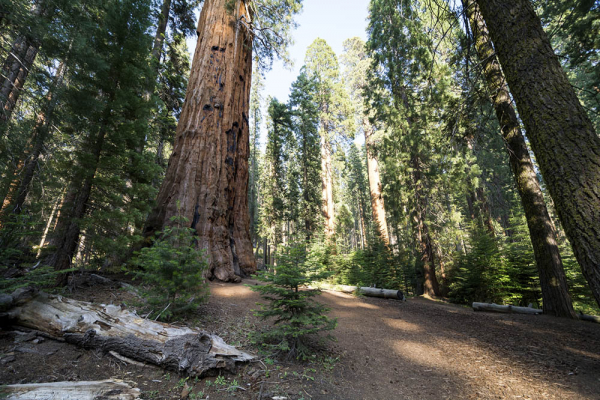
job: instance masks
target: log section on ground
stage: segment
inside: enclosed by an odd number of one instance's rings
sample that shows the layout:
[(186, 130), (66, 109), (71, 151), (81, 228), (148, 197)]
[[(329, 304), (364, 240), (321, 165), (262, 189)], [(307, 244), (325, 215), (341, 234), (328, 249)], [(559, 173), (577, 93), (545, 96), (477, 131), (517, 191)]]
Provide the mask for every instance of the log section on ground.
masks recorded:
[(384, 289), (369, 287), (362, 287), (343, 285), (338, 285), (320, 284), (319, 286), (325, 289), (344, 292), (345, 293), (353, 293), (359, 290), (359, 293), (365, 296), (372, 297), (376, 297), (389, 299), (406, 300), (401, 290)]
[(473, 302), (472, 307), (475, 311), (487, 311), (505, 313), (534, 314), (542, 314), (543, 310), (529, 307), (522, 307), (507, 305), (498, 305), (494, 303), (485, 303)]
[(584, 320), (582, 321), (587, 321), (591, 322), (600, 323), (600, 316), (587, 315), (583, 314), (578, 314), (579, 319)]
[(9, 311), (0, 316), (9, 319), (10, 323), (42, 331), (51, 337), (87, 348), (96, 348), (108, 352), (112, 351), (131, 359), (148, 363), (193, 376), (200, 376), (214, 369), (235, 370), (236, 363), (250, 361), (255, 357), (227, 344), (219, 337), (200, 330), (173, 326), (144, 319), (133, 313), (115, 305), (100, 305), (68, 299), (60, 296), (40, 293), (25, 301), (22, 296), (13, 294), (14, 299), (21, 298)]
[(0, 388), (0, 397), (9, 400), (54, 400), (58, 399), (63, 400), (132, 400), (137, 399), (140, 395), (140, 390), (132, 387), (126, 383), (113, 380), (105, 380), (103, 381), (59, 382), (28, 384), (8, 385)]

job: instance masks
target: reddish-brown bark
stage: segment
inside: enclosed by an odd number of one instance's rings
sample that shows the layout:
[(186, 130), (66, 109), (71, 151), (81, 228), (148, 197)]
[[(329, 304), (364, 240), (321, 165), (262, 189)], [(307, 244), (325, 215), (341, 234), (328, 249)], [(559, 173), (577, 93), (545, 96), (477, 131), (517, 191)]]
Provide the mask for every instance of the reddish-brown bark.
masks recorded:
[(372, 149), (373, 144), (372, 141), (372, 127), (366, 120), (363, 125), (365, 134), (365, 144), (367, 155), (367, 166), (373, 219), (379, 234), (386, 246), (389, 246), (390, 242), (386, 218), (384, 200), (382, 194), (382, 186), (380, 178), (378, 161)]
[(208, 277), (226, 281), (239, 281), (241, 276), (255, 272), (256, 268), (250, 237), (247, 190), (249, 177), (248, 172), (249, 138), (248, 115), (252, 65), (252, 47), (251, 34), (240, 21), (243, 16), (247, 22), (252, 17), (246, 14), (245, 1), (237, 0), (231, 14), (226, 11), (226, 0), (205, 0), (198, 26), (198, 39), (184, 104), (177, 128), (174, 148), (157, 199), (157, 206), (147, 221), (146, 234), (150, 235), (170, 223), (171, 217), (178, 215), (186, 217), (196, 232), (198, 247), (205, 249), (210, 263)]

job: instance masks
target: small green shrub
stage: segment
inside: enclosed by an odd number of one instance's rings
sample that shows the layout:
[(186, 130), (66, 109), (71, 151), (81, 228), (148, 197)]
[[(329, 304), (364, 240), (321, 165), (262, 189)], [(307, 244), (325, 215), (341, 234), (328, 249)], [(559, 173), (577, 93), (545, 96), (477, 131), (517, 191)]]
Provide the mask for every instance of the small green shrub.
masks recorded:
[(277, 256), (278, 264), (274, 272), (262, 272), (257, 279), (268, 283), (266, 285), (250, 286), (253, 291), (259, 292), (262, 298), (270, 302), (266, 304), (261, 304), (261, 310), (255, 310), (255, 315), (263, 319), (269, 319), (274, 318), (274, 327), (262, 332), (255, 334), (254, 340), (260, 343), (266, 349), (285, 354), (289, 357), (295, 357), (305, 359), (311, 355), (306, 343), (308, 337), (322, 331), (332, 330), (336, 327), (337, 321), (326, 316), (327, 308), (312, 299), (320, 294), (320, 290), (311, 290), (302, 288), (311, 282), (324, 279), (330, 274), (323, 271), (323, 266), (314, 259), (307, 255), (305, 245), (294, 245), (282, 249)]
[(150, 317), (164, 320), (168, 320), (185, 312), (194, 310), (208, 298), (209, 290), (203, 274), (208, 265), (203, 250), (197, 248), (193, 228), (187, 228), (188, 222), (186, 218), (181, 216), (171, 217), (171, 226), (165, 227), (163, 231), (158, 233), (152, 247), (143, 248), (132, 260), (132, 264), (141, 269), (135, 273), (135, 279), (141, 279), (143, 283), (141, 293), (148, 305), (152, 309)]

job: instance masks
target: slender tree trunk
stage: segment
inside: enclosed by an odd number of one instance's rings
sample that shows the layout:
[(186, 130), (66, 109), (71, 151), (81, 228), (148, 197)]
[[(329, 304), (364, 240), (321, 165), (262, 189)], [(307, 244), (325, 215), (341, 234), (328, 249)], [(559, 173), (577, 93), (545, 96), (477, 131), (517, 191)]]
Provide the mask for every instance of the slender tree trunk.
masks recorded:
[(358, 200), (359, 214), (359, 228), (360, 248), (363, 249), (366, 247), (366, 232), (365, 215), (365, 211), (364, 211), (360, 195), (357, 193)]
[(40, 258), (46, 239), (54, 218), (61, 204), (64, 197), (64, 190), (56, 200), (51, 212), (50, 216), (46, 224), (38, 249), (36, 257)]
[(256, 268), (250, 237), (248, 206), (248, 171), (249, 137), (248, 117), (252, 64), (252, 44), (249, 32), (238, 20), (243, 16), (249, 21), (244, 1), (237, 0), (232, 14), (226, 11), (226, 0), (205, 0), (197, 30), (199, 35), (193, 62), (185, 101), (178, 124), (173, 152), (157, 198), (157, 206), (148, 219), (145, 232), (148, 236), (170, 222), (170, 218), (176, 215), (186, 216), (197, 235), (198, 246), (205, 249), (210, 260), (208, 277), (228, 281), (239, 281), (239, 276), (255, 272)]
[(380, 179), (378, 160), (376, 158), (372, 148), (372, 140), (373, 128), (365, 121), (363, 124), (365, 135), (365, 144), (367, 156), (367, 166), (373, 219), (378, 231), (379, 235), (386, 246), (389, 246), (390, 240), (387, 224), (384, 201), (382, 194), (382, 185)]
[(335, 221), (333, 197), (333, 180), (332, 173), (331, 150), (331, 145), (328, 139), (328, 132), (324, 130), (321, 136), (321, 159), (322, 195), (323, 202), (322, 211), (325, 222), (325, 234), (328, 239), (332, 238), (335, 232)]
[[(547, 209), (531, 158), (514, 109), (512, 105), (506, 81), (490, 40), (487, 28), (477, 4), (474, 0), (464, 0), (475, 40), (476, 49), (483, 64), (484, 74), (501, 129), (501, 133), (506, 143), (510, 164), (525, 213), (539, 273), (542, 292), (544, 313), (571, 318), (576, 318), (571, 302), (563, 266), (556, 239), (556, 231)], [(600, 175), (596, 178), (600, 180)]]
[(54, 97), (54, 91), (61, 85), (65, 70), (65, 63), (62, 61), (57, 70), (52, 86), (46, 95), (44, 106), (38, 115), (36, 123), (31, 137), (25, 149), (25, 153), (22, 158), (21, 166), (21, 170), (10, 185), (9, 192), (5, 198), (0, 213), (0, 228), (8, 215), (13, 214), (20, 214), (28, 194), (39, 158), (42, 153), (49, 131), (49, 127), (56, 104), (56, 100)]
[[(69, 269), (76, 250), (79, 243), (80, 231), (80, 221), (84, 217), (87, 210), (89, 198), (93, 187), (93, 181), (95, 176), (106, 134), (106, 126), (104, 121), (90, 146), (92, 158), (89, 165), (82, 166), (85, 168), (82, 183), (73, 182), (66, 196), (66, 200), (61, 210), (61, 214), (57, 223), (55, 236), (50, 244), (57, 249), (47, 264), (59, 271)], [(67, 275), (60, 275), (58, 281), (59, 284), (67, 284)], [(109, 117), (105, 114), (105, 120)]]
[(0, 124), (5, 123), (9, 121), (14, 110), (26, 79), (37, 54), (37, 46), (31, 46), (30, 41), (24, 36), (19, 36), (15, 41), (3, 65), (2, 72), (2, 83), (0, 87)]
[(153, 44), (152, 55), (153, 62), (157, 63), (156, 64), (156, 71), (157, 73), (159, 68), (166, 31), (169, 19), (171, 4), (172, 0), (164, 0), (161, 8), (161, 12), (158, 18), (158, 24)]
[(556, 206), (558, 215), (573, 248), (574, 253), (591, 288), (596, 301), (600, 304), (600, 214), (600, 139), (571, 86), (552, 48), (549, 40), (529, 0), (515, 0), (508, 3), (496, 0), (478, 2), (512, 94), (525, 127), (542, 174)]
[(433, 246), (426, 221), (426, 210), (427, 206), (426, 201), (422, 192), (421, 173), (420, 160), (418, 155), (412, 155), (413, 173), (413, 184), (415, 199), (415, 207), (414, 220), (421, 261), (423, 266), (424, 274), (424, 292), (431, 297), (436, 297), (440, 295), (439, 285), (437, 279), (435, 271), (434, 254)]

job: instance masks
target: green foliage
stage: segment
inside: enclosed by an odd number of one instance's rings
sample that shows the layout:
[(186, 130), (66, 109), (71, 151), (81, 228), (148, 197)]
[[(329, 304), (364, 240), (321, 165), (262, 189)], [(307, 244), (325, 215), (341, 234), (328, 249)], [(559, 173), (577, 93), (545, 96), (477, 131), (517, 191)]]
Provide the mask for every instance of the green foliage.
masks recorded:
[(472, 241), (472, 249), (465, 255), (461, 255), (458, 260), (451, 276), (450, 295), (450, 300), (458, 303), (467, 304), (474, 301), (485, 302), (504, 303), (507, 293), (505, 286), (508, 282), (505, 273), (505, 265), (496, 239), (482, 229), (477, 227), (477, 231)]
[(531, 303), (541, 306), (541, 294), (537, 269), (527, 226), (522, 213), (518, 213), (511, 220), (511, 236), (501, 239), (493, 237), (481, 226), (476, 224), (472, 234), (471, 247), (467, 253), (459, 255), (454, 267), (450, 272), (450, 301), (466, 304), (473, 302), (493, 302), (499, 304), (508, 304), (526, 306)]
[(289, 247), (281, 248), (277, 256), (278, 264), (273, 272), (262, 272), (258, 279), (267, 283), (264, 285), (250, 286), (251, 290), (258, 292), (264, 300), (270, 301), (268, 304), (261, 304), (260, 310), (255, 310), (255, 315), (263, 319), (273, 321), (274, 326), (263, 332), (256, 334), (256, 340), (262, 344), (263, 348), (279, 353), (285, 353), (288, 357), (294, 357), (305, 359), (311, 355), (307, 342), (308, 337), (317, 333), (334, 329), (338, 321), (326, 317), (327, 308), (315, 301), (314, 297), (320, 294), (319, 290), (303, 288), (313, 281), (321, 280), (329, 275), (311, 253), (307, 253), (305, 244), (297, 244)]
[[(292, 31), (297, 25), (293, 17), (302, 10), (302, 0), (254, 0), (246, 3), (251, 17), (244, 20), (248, 28), (252, 30), (254, 39), (253, 50), (258, 60), (260, 70), (266, 70), (270, 68), (275, 58), (281, 59), (284, 63), (289, 64), (291, 63), (288, 52), (288, 47), (293, 43), (293, 39), (291, 35)], [(233, 11), (233, 7), (229, 6), (230, 10)]]
[(188, 222), (186, 218), (179, 216), (171, 217), (171, 226), (165, 227), (162, 232), (159, 232), (151, 247), (143, 248), (130, 262), (141, 270), (135, 273), (135, 279), (140, 279), (144, 285), (142, 294), (148, 305), (152, 310), (150, 316), (164, 320), (169, 320), (186, 312), (194, 310), (208, 298), (208, 285), (202, 275), (208, 266), (203, 250), (197, 248), (192, 227), (187, 229)]

